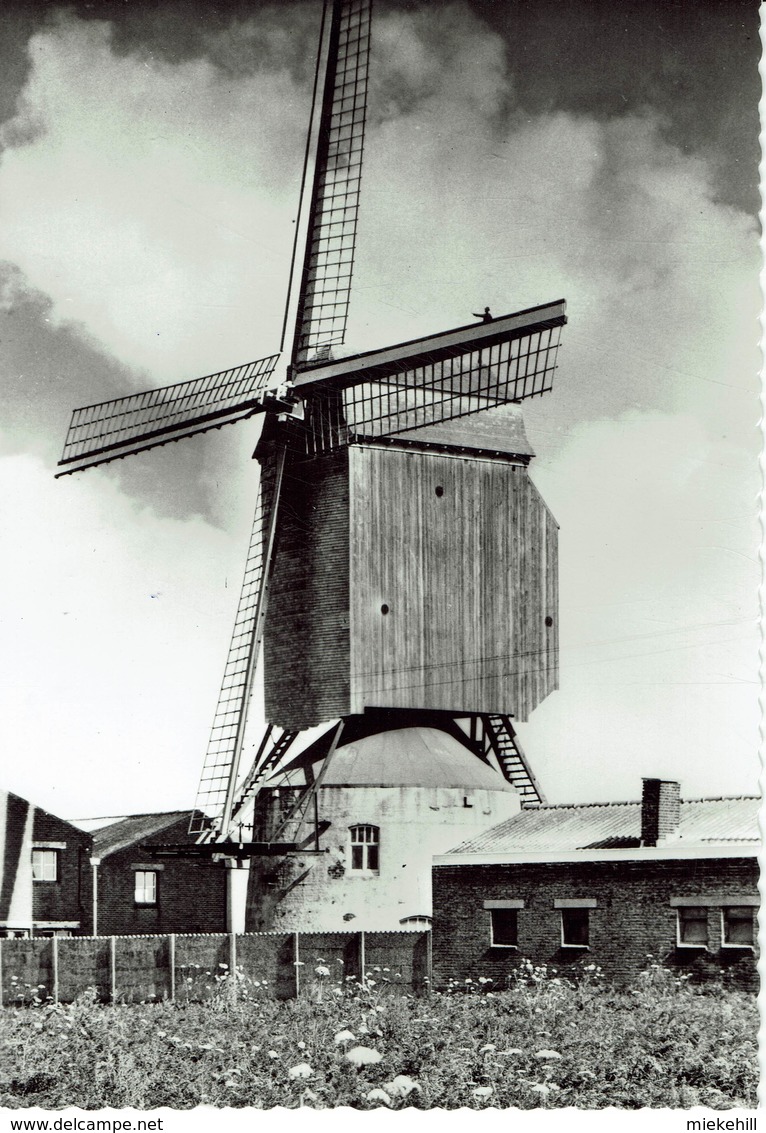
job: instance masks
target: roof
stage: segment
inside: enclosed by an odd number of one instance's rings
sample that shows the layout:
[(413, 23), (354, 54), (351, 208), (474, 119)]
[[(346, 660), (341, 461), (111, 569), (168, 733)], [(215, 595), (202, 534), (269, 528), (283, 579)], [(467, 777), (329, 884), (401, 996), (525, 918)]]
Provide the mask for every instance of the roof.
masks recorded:
[(95, 857), (104, 858), (130, 846), (141, 842), (189, 817), (189, 810), (171, 812), (142, 814), (125, 817), (97, 830), (93, 834), (93, 852)]
[[(525, 810), (454, 848), (453, 854), (480, 854), (556, 852), (627, 849), (640, 846), (641, 802), (583, 804), (547, 805)], [(719, 798), (681, 801), (679, 826), (675, 834), (661, 844), (689, 847), (718, 844), (759, 844), (758, 816), (761, 802), (758, 797), (743, 796), (734, 798)]]
[(505, 404), (475, 412), (479, 400), (472, 406), (470, 397), (459, 398), (459, 408), (470, 415), (392, 434), (396, 440), (431, 444), (508, 455), (531, 457), (535, 454), (526, 436), (521, 408), (512, 404)]
[[(514, 792), (513, 788), (500, 773), (480, 759), (458, 740), (436, 728), (416, 726), (380, 732), (338, 747), (333, 756), (323, 780), (323, 786), (435, 787), (496, 790)], [(268, 780), (265, 786), (272, 788), (305, 784), (305, 775), (300, 758), (293, 761), (287, 770)], [(317, 761), (310, 748), (305, 754), (312, 763)]]

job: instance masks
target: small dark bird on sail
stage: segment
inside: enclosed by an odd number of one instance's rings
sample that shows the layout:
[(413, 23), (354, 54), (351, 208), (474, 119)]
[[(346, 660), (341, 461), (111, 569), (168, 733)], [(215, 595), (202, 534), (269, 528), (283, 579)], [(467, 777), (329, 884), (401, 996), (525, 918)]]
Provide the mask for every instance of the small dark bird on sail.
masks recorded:
[(479, 313), (473, 312), (474, 318), (480, 318), (484, 323), (488, 323), (493, 321), (493, 317), (490, 312), (490, 309), (487, 305), (484, 309), (483, 313)]

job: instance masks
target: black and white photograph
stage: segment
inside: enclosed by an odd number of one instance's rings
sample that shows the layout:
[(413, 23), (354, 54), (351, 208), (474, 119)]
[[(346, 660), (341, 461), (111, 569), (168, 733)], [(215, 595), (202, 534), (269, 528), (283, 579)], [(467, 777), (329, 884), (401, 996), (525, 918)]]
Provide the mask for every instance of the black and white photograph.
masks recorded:
[(565, 1119), (622, 1128), (661, 1118), (680, 1131), (728, 1117), (755, 1131), (758, 1086), (760, 369), (760, 5), (753, 0), (6, 0), (0, 14), (0, 1103), (8, 1130), (51, 1116), (39, 1129), (228, 1130), (442, 1120), (558, 1129)]

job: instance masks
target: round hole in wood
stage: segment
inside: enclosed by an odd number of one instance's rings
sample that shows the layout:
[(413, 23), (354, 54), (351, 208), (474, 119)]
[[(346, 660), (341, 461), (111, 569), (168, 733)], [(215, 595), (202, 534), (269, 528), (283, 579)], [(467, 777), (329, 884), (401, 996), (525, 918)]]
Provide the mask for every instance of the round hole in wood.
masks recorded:
[(441, 486), (437, 486), (435, 489), (435, 493), (437, 497), (442, 497), (444, 494), (444, 488)]
[(381, 607), (381, 613), (386, 616), (389, 612), (390, 607), (388, 605), (384, 603)]
[(545, 617), (545, 623), (546, 627), (552, 627), (553, 623), (553, 619), (550, 615)]

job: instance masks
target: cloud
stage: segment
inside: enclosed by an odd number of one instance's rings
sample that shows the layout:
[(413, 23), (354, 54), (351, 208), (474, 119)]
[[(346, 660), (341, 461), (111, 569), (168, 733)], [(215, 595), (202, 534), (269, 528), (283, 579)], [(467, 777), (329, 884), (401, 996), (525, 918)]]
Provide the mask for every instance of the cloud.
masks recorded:
[(116, 56), (111, 48), (109, 24), (62, 17), (54, 29), (38, 32), (30, 43), (32, 66), (17, 118), (8, 125), (0, 182), (0, 204), (4, 217), (0, 257), (17, 264), (32, 286), (50, 296), (54, 319), (80, 325), (117, 359), (140, 372), (149, 371), (161, 382), (221, 368), (272, 352), (278, 344), (306, 112), (305, 96), (285, 70), (262, 69), (250, 75), (231, 76), (203, 58), (174, 65), (142, 55)]

